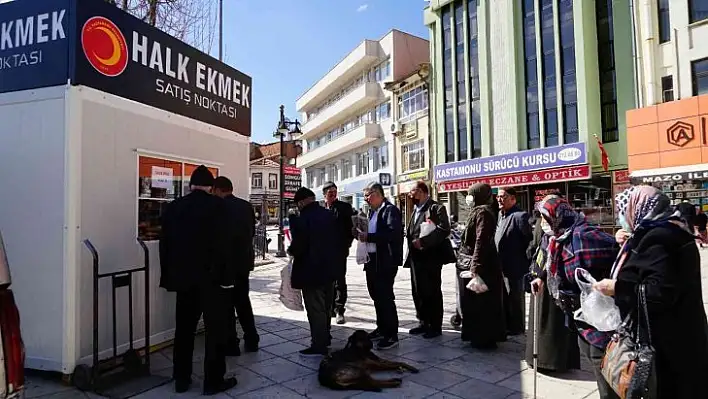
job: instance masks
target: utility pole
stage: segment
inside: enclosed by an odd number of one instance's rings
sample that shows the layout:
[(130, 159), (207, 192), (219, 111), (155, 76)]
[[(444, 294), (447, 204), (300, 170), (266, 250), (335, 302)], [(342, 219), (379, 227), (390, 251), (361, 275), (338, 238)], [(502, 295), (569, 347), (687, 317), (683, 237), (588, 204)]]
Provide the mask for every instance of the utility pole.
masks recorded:
[(219, 60), (223, 62), (223, 25), (224, 27), (223, 20), (223, 0), (219, 0)]

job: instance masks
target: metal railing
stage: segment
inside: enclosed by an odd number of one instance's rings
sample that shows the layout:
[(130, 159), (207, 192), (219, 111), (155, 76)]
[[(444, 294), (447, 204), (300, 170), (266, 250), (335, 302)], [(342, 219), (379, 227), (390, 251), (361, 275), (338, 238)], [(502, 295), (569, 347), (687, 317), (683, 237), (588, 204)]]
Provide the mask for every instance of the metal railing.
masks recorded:
[(268, 249), (268, 240), (267, 233), (265, 225), (260, 225), (256, 227), (255, 234), (253, 240), (253, 245), (255, 253), (256, 258), (260, 257), (265, 260)]

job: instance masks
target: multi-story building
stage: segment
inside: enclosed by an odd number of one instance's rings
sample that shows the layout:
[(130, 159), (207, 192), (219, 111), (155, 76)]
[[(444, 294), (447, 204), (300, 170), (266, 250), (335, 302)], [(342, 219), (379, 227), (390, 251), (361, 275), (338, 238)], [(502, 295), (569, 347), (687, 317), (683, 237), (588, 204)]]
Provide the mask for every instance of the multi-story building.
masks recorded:
[[(634, 107), (635, 99), (633, 80), (630, 0), (533, 0), (511, 1), (473, 0), (431, 0), (424, 13), (426, 24), (430, 27), (432, 72), (431, 109), (432, 129), (434, 137), (435, 175), (439, 197), (464, 221), (464, 195), (469, 185), (477, 181), (486, 181), (495, 186), (515, 186), (519, 192), (519, 204), (528, 211), (545, 193), (556, 191), (563, 193), (593, 220), (609, 226), (614, 224), (612, 201), (613, 186), (626, 180), (626, 162), (625, 111)], [(600, 140), (608, 156), (604, 168)]]
[(395, 193), (392, 178), (394, 171), (392, 162), (393, 150), (390, 144), (395, 126), (392, 116), (391, 95), (382, 89), (385, 82), (398, 80), (408, 75), (421, 64), (429, 60), (428, 41), (397, 30), (393, 30), (379, 40), (365, 40), (345, 57), (298, 99), (296, 104), (303, 121), (302, 129), (303, 153), (298, 159), (298, 166), (304, 169), (302, 184), (312, 189), (322, 199), (321, 187), (325, 181), (333, 181), (337, 183), (342, 200), (349, 202), (356, 208), (365, 207), (361, 192), (365, 185), (382, 177), (389, 196), (393, 197)]
[(708, 42), (708, 0), (657, 0), (649, 2), (635, 2), (634, 14), (634, 37), (636, 52), (635, 67), (637, 71), (636, 82), (638, 88), (638, 108), (627, 112), (628, 140), (628, 161), (633, 183), (652, 183), (663, 189), (677, 202), (688, 200), (708, 211)]
[[(279, 183), (281, 146), (280, 142), (267, 143), (261, 144), (251, 142), (249, 170), (251, 183), (249, 194), (249, 199), (260, 220), (272, 223), (277, 222), (280, 203), (280, 188)], [(282, 151), (286, 165), (295, 166), (301, 147), (294, 141), (287, 140), (283, 144)]]
[(424, 63), (408, 75), (398, 80), (386, 84), (385, 88), (392, 93), (394, 138), (393, 143), (396, 177), (397, 204), (404, 214), (406, 223), (410, 219), (413, 209), (413, 204), (408, 194), (417, 181), (422, 180), (429, 184), (431, 180), (430, 172), (431, 164), (428, 106), (428, 85), (427, 81), (430, 71), (430, 63)]

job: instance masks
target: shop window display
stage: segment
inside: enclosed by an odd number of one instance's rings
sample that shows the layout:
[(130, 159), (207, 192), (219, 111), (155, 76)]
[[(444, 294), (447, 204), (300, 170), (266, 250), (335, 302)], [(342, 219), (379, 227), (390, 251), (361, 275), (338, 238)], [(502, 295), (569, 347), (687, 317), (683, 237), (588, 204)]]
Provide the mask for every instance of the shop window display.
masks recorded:
[(613, 194), (611, 177), (608, 175), (599, 175), (590, 180), (586, 180), (568, 183), (568, 200), (574, 206), (576, 210), (584, 213), (589, 223), (597, 225), (604, 229), (610, 231), (615, 228), (615, 221), (613, 209)]
[[(159, 240), (161, 230), (160, 219), (168, 204), (173, 200), (189, 193), (189, 180), (192, 173), (199, 165), (177, 161), (144, 156), (139, 156), (138, 165), (138, 238), (145, 241)], [(208, 168), (216, 178), (219, 172), (217, 168), (210, 167)]]

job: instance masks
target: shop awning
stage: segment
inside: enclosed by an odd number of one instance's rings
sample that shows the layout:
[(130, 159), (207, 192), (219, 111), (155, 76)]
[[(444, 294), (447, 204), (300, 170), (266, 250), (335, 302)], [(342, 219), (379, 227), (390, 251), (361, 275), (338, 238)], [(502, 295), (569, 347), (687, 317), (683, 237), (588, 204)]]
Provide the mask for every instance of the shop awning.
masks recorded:
[(699, 164), (697, 165), (691, 165), (649, 169), (634, 171), (630, 173), (630, 179), (632, 184), (648, 184), (660, 182), (683, 181), (685, 180), (708, 179), (708, 164)]

